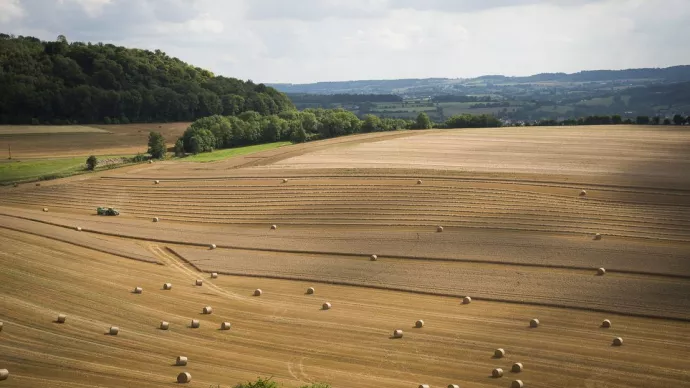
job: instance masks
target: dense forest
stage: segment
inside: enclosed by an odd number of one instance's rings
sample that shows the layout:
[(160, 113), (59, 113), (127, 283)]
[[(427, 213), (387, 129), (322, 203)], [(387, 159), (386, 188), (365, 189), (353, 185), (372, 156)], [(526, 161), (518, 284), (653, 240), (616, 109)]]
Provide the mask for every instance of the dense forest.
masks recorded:
[(192, 121), (198, 118), (214, 115), (236, 115), (246, 111), (253, 111), (263, 115), (276, 114), (294, 108), (292, 102), (283, 94), (273, 88), (247, 81), (217, 76), (208, 71), (189, 65), (158, 50), (154, 51), (134, 49), (99, 43), (68, 42), (64, 36), (59, 36), (56, 41), (48, 42), (31, 37), (0, 35), (0, 124), (69, 124)]

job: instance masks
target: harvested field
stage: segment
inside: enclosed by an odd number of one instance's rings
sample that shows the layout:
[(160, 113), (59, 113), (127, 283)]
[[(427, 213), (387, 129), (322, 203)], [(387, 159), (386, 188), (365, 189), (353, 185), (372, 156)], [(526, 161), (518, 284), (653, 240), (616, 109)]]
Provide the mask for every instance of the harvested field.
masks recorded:
[[(468, 387), (495, 386), (487, 372), (497, 367), (509, 368), (514, 357), (529, 366), (519, 377), (534, 387), (574, 386), (632, 386), (687, 387), (690, 376), (683, 363), (690, 355), (688, 324), (618, 316), (616, 334), (627, 339), (624, 348), (611, 347), (611, 332), (598, 329), (602, 314), (487, 302), (459, 305), (457, 299), (329, 285), (319, 285), (319, 295), (339, 307), (323, 315), (320, 304), (302, 293), (308, 283), (227, 276), (214, 281), (214, 288), (196, 288), (191, 284), (196, 274), (157, 248), (165, 267), (128, 260), (31, 235), (0, 229), (0, 266), (13, 269), (2, 272), (0, 317), (5, 323), (0, 351), (0, 363), (12, 372), (2, 387), (75, 387), (79, 386), (130, 387), (173, 387), (179, 370), (173, 365), (178, 354), (187, 356), (194, 386), (229, 385), (267, 375), (292, 388), (310, 381), (330, 381), (334, 387), (409, 387), (424, 382), (437, 387), (452, 382)], [(529, 330), (525, 324), (531, 316), (539, 316), (544, 323), (538, 332)], [(388, 340), (394, 327), (409, 328), (403, 341)], [(59, 325), (52, 322), (57, 311), (69, 313), (69, 324)], [(148, 292), (142, 295), (131, 295), (128, 285), (138, 281)], [(174, 294), (157, 290), (166, 279), (178, 285)], [(507, 349), (506, 362), (490, 357), (497, 346)], [(214, 306), (214, 315), (199, 315), (198, 306), (211, 302)], [(249, 296), (257, 284), (269, 291), (259, 299)], [(425, 323), (423, 331), (413, 331), (410, 326), (422, 315)], [(191, 317), (201, 320), (201, 328), (192, 330), (186, 327)], [(217, 330), (222, 321), (233, 321), (232, 331)], [(110, 325), (120, 327), (118, 336), (104, 335)], [(171, 323), (169, 331), (158, 330), (161, 318)]]
[[(173, 249), (190, 264), (206, 272), (212, 269), (227, 274), (261, 276), (398, 290), (462, 297), (470, 294), (476, 300), (487, 300), (592, 309), (600, 311), (680, 319), (690, 322), (690, 279), (670, 279), (662, 277), (635, 275), (614, 275), (604, 278), (595, 276), (593, 271), (536, 268), (532, 267), (510, 267), (499, 265), (482, 265), (475, 263), (447, 262), (383, 259), (374, 264), (364, 257), (360, 258), (314, 255), (226, 250), (209, 252), (199, 248), (177, 247)], [(629, 297), (638, 290), (646, 290), (634, 298)]]
[[(172, 366), (177, 355), (189, 356), (190, 387), (226, 386), (268, 375), (291, 388), (320, 380), (336, 387), (484, 386), (508, 386), (513, 378), (491, 379), (493, 368), (509, 371), (516, 360), (527, 366), (519, 376), (527, 387), (581, 386), (588, 387), (690, 387), (690, 374), (684, 364), (690, 353), (690, 179), (688, 175), (690, 132), (682, 128), (610, 127), (508, 128), (375, 133), (282, 147), (209, 163), (165, 162), (16, 187), (0, 187), (0, 279), (2, 333), (0, 367), (11, 371), (3, 387), (45, 386), (172, 387), (181, 369)], [(115, 206), (122, 214), (116, 217), (95, 216), (96, 206)], [(60, 312), (70, 317), (64, 326), (51, 323)], [(503, 360), (490, 358), (497, 347), (507, 350)], [(404, 339), (390, 340), (394, 328), (405, 331)], [(611, 347), (613, 337), (625, 338), (625, 346)], [(309, 286), (318, 288), (318, 300), (304, 292)], [(104, 335), (110, 326), (120, 327), (117, 337)], [(529, 320), (538, 316), (540, 328), (529, 330)], [(325, 313), (321, 309), (325, 300), (338, 307)], [(226, 275), (194, 285), (214, 272)], [(201, 315), (201, 306), (213, 305), (213, 314)], [(133, 296), (132, 286), (141, 286), (146, 292)], [(232, 330), (220, 330), (221, 322), (232, 322)], [(201, 321), (198, 329), (187, 328), (193, 319)], [(472, 304), (461, 304), (464, 295), (472, 295)], [(169, 330), (159, 330), (161, 320), (170, 323)], [(425, 328), (411, 330), (420, 318)], [(603, 318), (615, 324), (602, 330)], [(161, 290), (167, 282), (176, 285), (172, 290)], [(264, 291), (260, 298), (251, 296), (257, 288)], [(597, 268), (606, 268), (606, 276), (597, 276)]]
[(0, 136), (7, 135), (17, 135), (40, 134), (52, 134), (75, 133), (110, 133), (107, 130), (91, 126), (70, 125), (64, 126), (52, 126), (48, 125), (40, 126), (30, 126), (26, 125), (24, 126), (20, 125), (16, 126), (8, 125), (0, 126)]
[(91, 155), (130, 155), (146, 152), (149, 132), (154, 131), (161, 132), (169, 146), (173, 145), (176, 140), (190, 124), (188, 123), (167, 123), (163, 124), (94, 125), (90, 126), (0, 126), (0, 148), (4, 153), (11, 143), (13, 159), (22, 160), (33, 158), (84, 157)]
[(294, 169), (315, 168), (341, 169), (346, 168), (404, 168), (491, 172), (508, 174), (523, 173), (545, 175), (568, 175), (586, 177), (604, 177), (611, 182), (616, 181), (647, 179), (687, 188), (690, 183), (690, 177), (685, 173), (690, 166), (687, 156), (690, 146), (690, 131), (684, 128), (662, 128), (658, 126), (577, 126), (573, 127), (553, 127), (474, 129), (429, 132), (418, 136), (383, 142), (362, 144), (353, 147), (322, 150), (277, 162), (273, 167)]

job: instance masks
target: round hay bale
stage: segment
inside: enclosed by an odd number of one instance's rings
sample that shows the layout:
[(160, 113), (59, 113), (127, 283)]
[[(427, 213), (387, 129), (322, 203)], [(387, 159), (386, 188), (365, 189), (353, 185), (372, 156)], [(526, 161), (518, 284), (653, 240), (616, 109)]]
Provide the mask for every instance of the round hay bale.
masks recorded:
[(213, 250), (217, 248), (216, 244), (210, 244), (209, 247), (212, 251)]
[(255, 290), (253, 295), (256, 296), (261, 296), (263, 292), (262, 291), (261, 289), (257, 289)]
[(113, 326), (109, 328), (109, 334), (115, 336), (113, 335), (118, 335), (119, 331), (119, 327), (115, 326)]
[(171, 290), (172, 288), (172, 284), (170, 283), (164, 283), (163, 288), (165, 290)]
[(154, 183), (154, 184), (158, 184), (161, 182), (159, 180), (155, 180)]
[(14, 183), (13, 186), (13, 187), (17, 188), (15, 187), (19, 187), (19, 184), (18, 183)]
[(446, 388), (460, 388), (460, 386), (456, 384), (451, 384)]
[(160, 326), (159, 325), (160, 330), (168, 330), (169, 328), (169, 322), (165, 321), (161, 321)]
[(230, 330), (231, 328), (231, 323), (229, 322), (222, 322), (221, 325), (220, 329), (223, 330)]
[(378, 257), (376, 254), (372, 254), (370, 257), (370, 261), (377, 261)]
[(418, 328), (422, 328), (424, 325), (424, 321), (422, 320), (417, 320), (415, 324), (415, 327)]
[(159, 218), (157, 217), (153, 217), (152, 221), (155, 222), (159, 222)]
[(177, 382), (181, 384), (183, 384), (190, 383), (192, 378), (191, 374), (188, 372), (181, 372), (177, 377)]
[(537, 328), (539, 326), (540, 322), (538, 319), (535, 318), (530, 320), (530, 327), (533, 328)]
[(9, 376), (9, 371), (6, 369), (0, 369), (0, 381), (7, 380)]
[(395, 338), (402, 338), (403, 336), (403, 331), (400, 329), (396, 329), (395, 331), (394, 329), (393, 336)]
[(315, 293), (315, 289), (313, 287), (309, 287), (306, 292), (306, 294), (309, 294), (310, 295)]
[(143, 293), (143, 289), (140, 287), (135, 287), (134, 292), (136, 294), (141, 294)]
[(611, 326), (611, 321), (609, 319), (605, 319), (602, 323), (601, 326), (603, 328), (610, 328)]
[(583, 197), (587, 195), (587, 191), (583, 189), (583, 190), (580, 191), (579, 196)]
[(439, 232), (439, 233), (444, 231), (444, 230), (443, 226), (437, 226), (437, 232)]
[(504, 373), (502, 368), (494, 368), (492, 372), (492, 377), (494, 378), (498, 378), (503, 377)]
[(503, 348), (499, 348), (495, 350), (494, 355), (495, 358), (502, 358), (504, 357), (506, 352), (505, 351)]
[(178, 356), (176, 359), (175, 365), (178, 366), (186, 366), (188, 361), (188, 358), (185, 356)]
[(211, 306), (205, 306), (202, 311), (204, 315), (205, 314), (212, 314), (213, 310)]
[(42, 210), (44, 211), (42, 212), (48, 212), (48, 208), (46, 207), (45, 206)]
[(418, 184), (422, 184), (423, 183), (422, 180), (418, 180), (417, 183)]
[(82, 228), (80, 227), (76, 227), (77, 232), (78, 231), (82, 231)]
[(3, 322), (0, 321), (0, 333), (2, 331), (3, 327)]
[(193, 328), (199, 328), (200, 326), (200, 321), (196, 319), (193, 319), (191, 322), (190, 327)]
[(622, 346), (623, 342), (623, 339), (620, 337), (615, 337), (613, 340), (613, 345), (616, 346)]
[(322, 308), (323, 310), (327, 310), (331, 309), (332, 306), (330, 302), (325, 302), (324, 304), (323, 302)]
[(271, 224), (271, 230), (276, 230), (277, 229), (277, 225), (273, 224), (272, 226)]
[(465, 304), (470, 304), (472, 301), (471, 297), (469, 296), (465, 296), (462, 303)]
[(153, 160), (149, 160), (148, 163), (151, 164), (153, 163)]
[(596, 233), (594, 236), (594, 240), (600, 240), (602, 239), (602, 235), (600, 233)]
[(420, 388), (429, 388), (431, 387), (427, 384), (421, 384), (417, 387)]
[(286, 179), (285, 177), (282, 181), (283, 183), (287, 183), (288, 181), (287, 177)]
[(524, 368), (522, 363), (518, 362), (512, 365), (511, 371), (514, 373), (518, 373), (522, 372)]
[(42, 185), (40, 183), (36, 183), (35, 186), (39, 187)]
[(606, 274), (606, 269), (602, 267), (603, 268), (598, 268), (597, 270), (597, 274), (598, 276), (602, 276)]
[(197, 279), (195, 283), (196, 286), (202, 286), (203, 284), (203, 280), (201, 279)]
[(211, 274), (211, 278), (215, 279), (218, 278), (218, 273), (214, 272), (212, 273)]
[(59, 314), (57, 317), (56, 322), (61, 324), (65, 323), (66, 319), (66, 315), (64, 314)]
[(511, 384), (511, 388), (522, 388), (524, 387), (524, 383), (520, 380), (514, 380)]

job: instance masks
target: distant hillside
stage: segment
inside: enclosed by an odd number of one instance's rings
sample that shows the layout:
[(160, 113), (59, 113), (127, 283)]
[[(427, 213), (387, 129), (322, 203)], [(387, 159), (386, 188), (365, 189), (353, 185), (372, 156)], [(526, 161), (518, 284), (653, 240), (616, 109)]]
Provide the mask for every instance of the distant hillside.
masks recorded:
[(522, 77), (510, 77), (499, 75), (489, 75), (475, 78), (465, 79), (434, 78), (422, 79), (372, 80), (366, 80), (335, 82), (322, 82), (306, 84), (269, 84), (282, 92), (295, 94), (299, 93), (322, 94), (391, 94), (415, 96), (426, 95), (432, 96), (452, 93), (465, 87), (471, 87), (487, 83), (494, 84), (523, 84), (547, 82), (565, 83), (582, 82), (598, 82), (631, 81), (635, 84), (648, 84), (654, 82), (666, 83), (690, 81), (690, 66), (686, 65), (666, 68), (651, 68), (620, 70), (607, 70), (585, 71), (571, 74), (561, 73), (545, 73)]
[(162, 52), (120, 47), (109, 44), (96, 44), (76, 42), (69, 43), (63, 35), (53, 42), (44, 42), (35, 38), (0, 34), (0, 124), (24, 124), (51, 123), (55, 124), (84, 123), (112, 123), (187, 121), (216, 114), (232, 115), (251, 110), (264, 114), (275, 114), (294, 107), (287, 96), (273, 88), (247, 81), (217, 76), (208, 71), (187, 64)]

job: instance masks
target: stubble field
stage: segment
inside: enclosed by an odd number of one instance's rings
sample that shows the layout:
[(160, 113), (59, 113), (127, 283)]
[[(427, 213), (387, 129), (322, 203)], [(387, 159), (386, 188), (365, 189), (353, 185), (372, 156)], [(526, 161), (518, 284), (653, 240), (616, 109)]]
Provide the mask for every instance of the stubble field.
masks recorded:
[[(0, 308), (0, 367), (12, 371), (2, 386), (172, 386), (180, 369), (193, 374), (192, 386), (229, 386), (259, 376), (272, 376), (288, 388), (319, 380), (337, 387), (414, 387), (418, 386), (507, 387), (518, 378), (528, 387), (580, 386), (585, 387), (690, 387), (690, 374), (683, 362), (690, 356), (690, 178), (687, 174), (690, 131), (624, 127), (535, 128), (435, 131), (371, 134), (285, 147), (213, 163), (164, 162), (18, 188), (0, 188), (0, 286), (6, 301)], [(97, 217), (93, 208), (106, 205), (120, 209), (120, 217)], [(189, 368), (171, 366), (176, 355), (190, 355)], [(503, 367), (507, 376), (496, 379), (489, 377), (494, 367)], [(60, 311), (70, 316), (62, 326), (51, 322)], [(110, 325), (120, 325), (121, 336), (103, 335)], [(524, 362), (524, 373), (509, 373), (512, 362)], [(160, 319), (172, 322), (170, 332), (156, 329)], [(491, 358), (497, 347), (506, 348), (506, 359)], [(202, 320), (200, 330), (186, 327), (192, 317)], [(610, 346), (614, 335), (625, 338), (623, 347)], [(404, 329), (403, 339), (389, 339), (393, 329)], [(226, 319), (234, 324), (230, 331), (217, 330)], [(213, 315), (200, 315), (204, 305), (214, 306)], [(530, 318), (540, 318), (541, 327), (529, 329)], [(614, 323), (609, 330), (598, 327), (606, 317)], [(175, 284), (172, 291), (159, 290), (166, 280)], [(417, 318), (426, 321), (423, 329), (412, 328)], [(137, 284), (146, 290), (140, 295), (130, 293)], [(326, 300), (334, 305), (330, 311), (319, 310)], [(251, 297), (254, 288), (264, 289), (262, 297)], [(203, 287), (192, 286), (195, 278), (204, 278)], [(308, 286), (316, 287), (315, 295), (303, 294)], [(470, 295), (473, 303), (463, 306), (462, 297)], [(596, 276), (599, 266), (608, 269), (605, 276)], [(219, 279), (209, 279), (209, 272), (219, 272)]]

